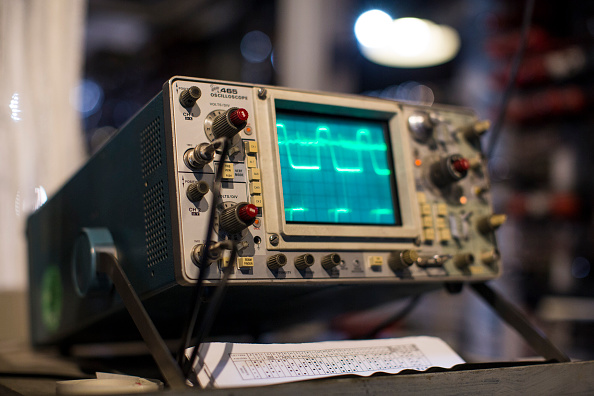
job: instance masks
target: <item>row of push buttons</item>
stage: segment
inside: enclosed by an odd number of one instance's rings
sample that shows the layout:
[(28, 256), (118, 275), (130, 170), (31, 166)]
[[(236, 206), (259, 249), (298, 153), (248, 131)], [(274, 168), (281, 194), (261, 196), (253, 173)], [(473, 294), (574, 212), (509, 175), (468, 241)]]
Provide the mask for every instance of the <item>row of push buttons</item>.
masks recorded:
[(261, 172), (257, 165), (256, 157), (258, 152), (258, 147), (256, 141), (246, 141), (245, 146), (246, 162), (248, 170), (248, 175), (250, 199), (250, 203), (261, 209), (263, 205), (262, 197)]
[(434, 205), (437, 216), (435, 222), (436, 227), (434, 227), (433, 216), (433, 209), (431, 204), (427, 202), (427, 199), (425, 193), (419, 192), (417, 194), (420, 207), (423, 230), (423, 235), (425, 242), (430, 243), (436, 239), (440, 242), (444, 243), (451, 240), (452, 236), (446, 221), (446, 217), (448, 213), (448, 209), (446, 203), (438, 203)]

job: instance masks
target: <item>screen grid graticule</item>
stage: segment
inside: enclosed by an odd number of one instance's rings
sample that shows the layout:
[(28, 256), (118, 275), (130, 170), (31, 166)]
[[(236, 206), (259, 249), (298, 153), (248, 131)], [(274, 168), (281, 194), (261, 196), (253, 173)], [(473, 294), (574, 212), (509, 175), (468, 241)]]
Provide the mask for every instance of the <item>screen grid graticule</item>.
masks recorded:
[(281, 168), (281, 175), (285, 208), (285, 217), (288, 222), (349, 224), (396, 224), (394, 201), (393, 174), (390, 168), (385, 126), (382, 121), (353, 119), (318, 115), (286, 113), (279, 110), (277, 114), (277, 131)]

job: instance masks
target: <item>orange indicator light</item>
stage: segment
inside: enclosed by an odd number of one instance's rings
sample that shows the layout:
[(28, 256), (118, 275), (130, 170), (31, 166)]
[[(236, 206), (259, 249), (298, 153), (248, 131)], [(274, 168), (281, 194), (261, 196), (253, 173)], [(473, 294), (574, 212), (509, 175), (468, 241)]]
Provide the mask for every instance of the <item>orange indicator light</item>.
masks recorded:
[(422, 165), (422, 163), (421, 159), (416, 159), (415, 162), (414, 162), (417, 167), (418, 167)]
[(465, 196), (460, 197), (460, 200), (459, 200), (462, 205), (463, 203), (463, 205), (467, 203), (467, 197)]

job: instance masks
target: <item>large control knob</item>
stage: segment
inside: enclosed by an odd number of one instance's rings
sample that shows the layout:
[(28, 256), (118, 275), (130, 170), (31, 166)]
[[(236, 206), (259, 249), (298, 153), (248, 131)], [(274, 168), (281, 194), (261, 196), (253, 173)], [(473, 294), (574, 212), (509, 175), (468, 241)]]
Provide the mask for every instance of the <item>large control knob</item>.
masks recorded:
[(415, 250), (409, 249), (411, 250), (401, 250), (393, 251), (390, 255), (388, 259), (388, 263), (390, 267), (394, 272), (398, 272), (406, 269), (416, 262), (418, 258), (418, 254)]
[(416, 111), (409, 116), (408, 121), (408, 127), (414, 139), (419, 142), (424, 143), (428, 141), (430, 137), (432, 137), (435, 124), (434, 120), (432, 120), (429, 113), (420, 111)]
[(230, 139), (247, 126), (248, 114), (246, 109), (233, 107), (215, 117), (212, 124), (212, 131), (215, 138), (225, 137)]
[(233, 234), (238, 233), (250, 226), (255, 220), (258, 213), (258, 209), (255, 205), (242, 202), (243, 203), (236, 204), (223, 210), (220, 216), (219, 226), (228, 233)]
[(437, 161), (430, 165), (430, 179), (437, 187), (442, 188), (447, 186), (462, 179), (467, 175), (470, 164), (467, 159), (458, 154), (454, 154), (447, 157), (445, 157)]
[(504, 214), (495, 214), (483, 217), (478, 220), (476, 225), (479, 232), (484, 235), (490, 235), (494, 231), (500, 227), (506, 220), (507, 216)]
[(332, 253), (327, 255), (323, 257), (321, 261), (322, 267), (328, 271), (329, 271), (335, 267), (340, 264), (341, 260), (340, 256), (336, 253)]
[(271, 256), (267, 260), (267, 264), (268, 268), (272, 271), (275, 271), (286, 265), (287, 261), (287, 257), (283, 254), (282, 253)]
[(195, 203), (200, 201), (204, 196), (206, 194), (209, 192), (209, 188), (208, 184), (204, 181), (199, 181), (195, 183), (191, 183), (188, 187), (186, 191), (186, 195), (189, 200)]
[(297, 269), (302, 271), (310, 267), (314, 264), (315, 260), (313, 255), (309, 254), (304, 254), (295, 258), (294, 263), (294, 264)]

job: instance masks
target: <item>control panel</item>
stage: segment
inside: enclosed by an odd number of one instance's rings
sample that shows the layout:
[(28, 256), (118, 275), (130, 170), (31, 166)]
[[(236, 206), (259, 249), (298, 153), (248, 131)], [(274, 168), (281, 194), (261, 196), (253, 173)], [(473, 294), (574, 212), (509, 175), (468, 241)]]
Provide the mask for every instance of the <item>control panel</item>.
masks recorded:
[[(479, 120), (471, 110), (451, 107), (424, 107), (373, 98), (297, 91), (280, 88), (186, 78), (172, 78), (165, 88), (170, 112), (180, 246), (176, 274), (178, 283), (191, 285), (198, 277), (198, 262), (205, 253), (209, 263), (206, 280), (220, 280), (224, 266), (234, 265), (230, 283), (309, 282), (431, 282), (485, 280), (499, 276), (500, 268), (494, 232), (505, 220), (505, 216), (492, 213), (488, 179), (480, 149), (480, 137), (489, 127), (488, 121)], [(231, 265), (228, 255), (205, 246), (210, 210), (216, 210), (212, 241), (233, 240), (238, 250), (238, 259)], [(223, 166), (220, 194), (215, 204), (212, 192), (216, 169)], [(230, 138), (231, 144), (227, 158), (221, 159), (222, 138)]]

